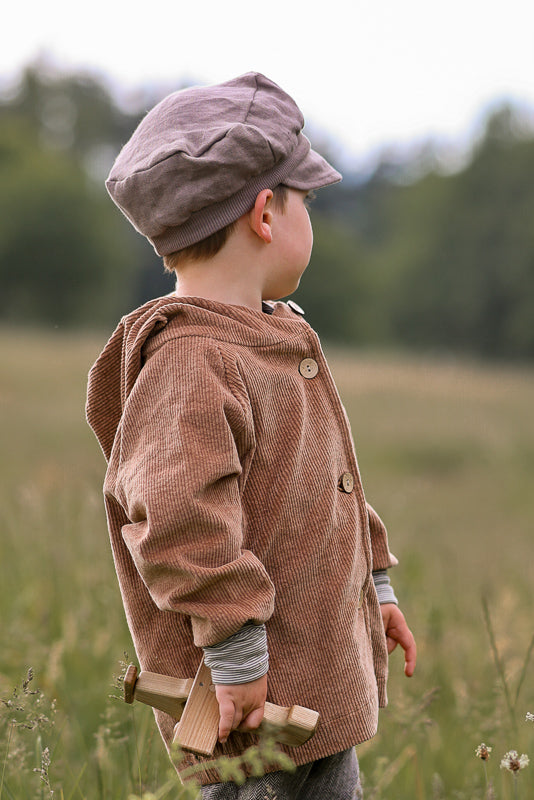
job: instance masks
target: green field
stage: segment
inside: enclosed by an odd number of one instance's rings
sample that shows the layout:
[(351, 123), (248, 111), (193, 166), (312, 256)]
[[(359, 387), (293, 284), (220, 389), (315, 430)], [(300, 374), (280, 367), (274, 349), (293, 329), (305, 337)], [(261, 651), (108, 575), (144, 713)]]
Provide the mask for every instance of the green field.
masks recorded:
[[(404, 679), (400, 653), (391, 656), (390, 706), (382, 715), (378, 737), (358, 749), (368, 797), (395, 800), (477, 799), (486, 796), (483, 764), (473, 753), (482, 741), (494, 748), (487, 767), (497, 798), (534, 798), (534, 763), (519, 774), (515, 788), (513, 776), (498, 767), (501, 756), (511, 748), (534, 757), (534, 723), (525, 721), (526, 712), (534, 712), (534, 659), (525, 664), (534, 629), (534, 548), (531, 529), (534, 521), (534, 370), (334, 351), (330, 353), (333, 369), (350, 417), (367, 495), (388, 525), (392, 550), (401, 562), (391, 577), (419, 644), (419, 662), (415, 678)], [(168, 762), (148, 709), (129, 707), (109, 698), (125, 651), (133, 655), (110, 556), (101, 496), (104, 461), (83, 416), (86, 373), (106, 336), (3, 331), (0, 347), (1, 504), (0, 573), (1, 631), (0, 656), (0, 799), (54, 798), (126, 800), (131, 793), (154, 792), (155, 797), (177, 797), (176, 791), (157, 792), (168, 780)], [(486, 600), (494, 638), (492, 647), (481, 599)], [(46, 767), (46, 746), (50, 756), (47, 781), (33, 769)], [(24, 692), (21, 686), (31, 666), (35, 676)], [(503, 670), (496, 666), (495, 649)]]

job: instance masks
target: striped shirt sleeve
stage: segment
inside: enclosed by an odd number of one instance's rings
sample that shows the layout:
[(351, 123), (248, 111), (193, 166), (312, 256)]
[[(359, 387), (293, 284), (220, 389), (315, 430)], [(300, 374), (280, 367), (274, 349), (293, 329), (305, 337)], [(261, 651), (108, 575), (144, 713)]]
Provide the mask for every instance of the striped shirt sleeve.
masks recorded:
[(391, 584), (387, 569), (373, 571), (372, 575), (379, 602), (381, 604), (393, 603), (398, 605), (398, 601)]
[(215, 645), (204, 647), (205, 664), (210, 668), (214, 684), (239, 684), (251, 682), (263, 676), (268, 672), (269, 664), (266, 629), (264, 625), (247, 624), (234, 634)]

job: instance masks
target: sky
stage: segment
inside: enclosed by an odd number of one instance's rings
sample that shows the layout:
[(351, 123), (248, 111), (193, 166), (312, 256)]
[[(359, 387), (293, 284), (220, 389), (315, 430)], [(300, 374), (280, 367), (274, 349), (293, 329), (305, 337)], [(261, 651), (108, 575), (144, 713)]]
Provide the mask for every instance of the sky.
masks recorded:
[(407, 149), (430, 138), (459, 146), (478, 128), (486, 110), (507, 99), (526, 106), (534, 119), (534, 2), (530, 0), (438, 0), (306, 0), (204, 0), (200, 2), (149, 0), (141, 4), (101, 0), (80, 4), (58, 0), (28, 0), (7, 6), (0, 35), (0, 78), (5, 82), (40, 54), (64, 70), (84, 69), (128, 89), (147, 83), (163, 83), (171, 91), (184, 82), (217, 83), (251, 70), (263, 72), (290, 93), (301, 107), (312, 131), (320, 131), (355, 164), (393, 145)]

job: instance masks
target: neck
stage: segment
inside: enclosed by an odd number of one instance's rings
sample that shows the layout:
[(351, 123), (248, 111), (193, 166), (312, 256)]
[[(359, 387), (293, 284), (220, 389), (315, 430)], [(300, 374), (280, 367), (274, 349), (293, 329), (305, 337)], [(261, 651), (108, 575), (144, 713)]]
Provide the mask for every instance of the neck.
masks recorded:
[(202, 279), (204, 276), (189, 280), (187, 276), (178, 274), (176, 284), (176, 295), (184, 297), (200, 297), (205, 299), (232, 305), (247, 306), (256, 310), (261, 310), (262, 304), (261, 292), (257, 292), (250, 287), (232, 283), (227, 281), (221, 284), (207, 279)]
[(232, 305), (246, 306), (261, 311), (263, 295), (263, 278), (261, 262), (256, 253), (249, 252), (236, 235), (232, 236), (222, 250), (210, 259), (186, 262), (177, 269), (176, 293), (181, 296), (201, 297), (205, 299)]

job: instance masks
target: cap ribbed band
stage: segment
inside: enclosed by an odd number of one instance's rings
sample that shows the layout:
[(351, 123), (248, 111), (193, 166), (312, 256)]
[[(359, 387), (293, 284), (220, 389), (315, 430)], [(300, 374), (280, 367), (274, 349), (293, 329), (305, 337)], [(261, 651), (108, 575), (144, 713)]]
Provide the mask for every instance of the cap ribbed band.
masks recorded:
[(232, 196), (224, 200), (206, 207), (192, 214), (186, 222), (178, 226), (167, 228), (163, 234), (149, 238), (158, 254), (164, 256), (185, 248), (204, 239), (238, 219), (253, 207), (258, 193), (264, 189), (273, 189), (284, 181), (304, 160), (310, 151), (311, 146), (309, 140), (301, 133), (297, 146), (292, 154), (270, 170), (252, 179), (240, 190)]

